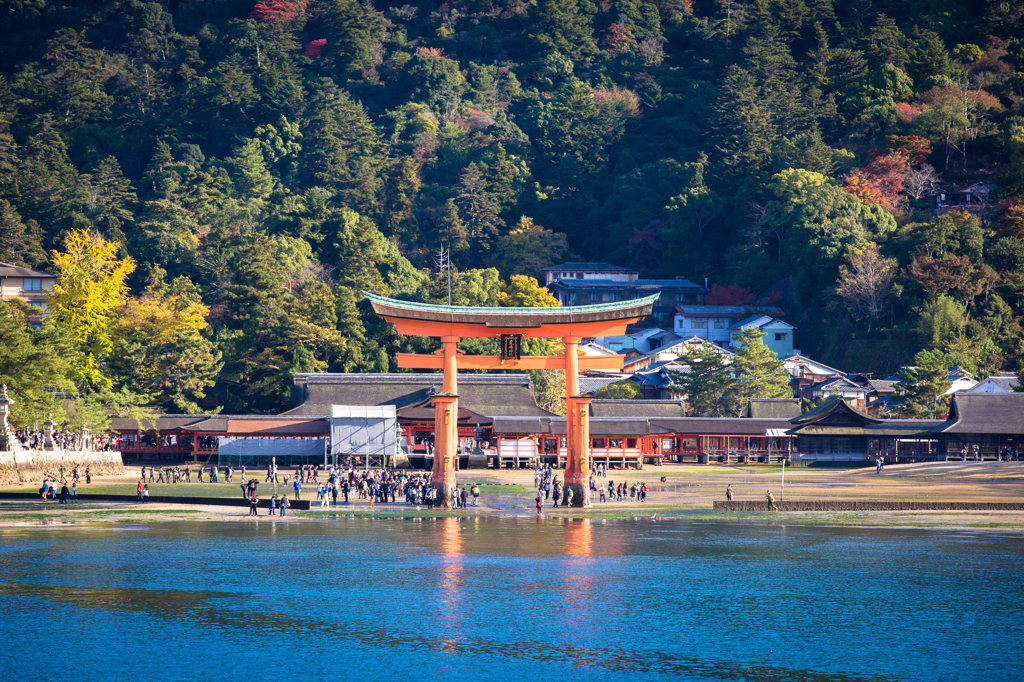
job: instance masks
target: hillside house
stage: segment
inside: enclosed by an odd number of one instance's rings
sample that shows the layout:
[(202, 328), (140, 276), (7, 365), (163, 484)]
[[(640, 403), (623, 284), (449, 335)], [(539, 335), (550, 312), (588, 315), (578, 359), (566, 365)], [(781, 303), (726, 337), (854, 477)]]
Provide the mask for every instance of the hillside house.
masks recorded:
[(785, 357), (794, 354), (793, 339), (794, 326), (767, 315), (758, 314), (739, 321), (730, 327), (730, 346), (734, 348), (740, 345), (739, 338), (743, 330), (753, 327), (758, 328), (765, 334), (763, 341), (767, 347), (779, 357)]
[(47, 294), (52, 291), (55, 285), (56, 277), (50, 273), (0, 262), (0, 300), (18, 299), (39, 310), (38, 314), (29, 317), (29, 321), (35, 326), (39, 326), (43, 317), (47, 314)]
[(732, 338), (730, 330), (734, 322), (748, 318), (751, 314), (758, 313), (776, 316), (783, 314), (781, 310), (773, 306), (688, 305), (675, 307), (673, 331), (682, 337), (696, 336), (710, 341), (720, 346), (729, 346)]

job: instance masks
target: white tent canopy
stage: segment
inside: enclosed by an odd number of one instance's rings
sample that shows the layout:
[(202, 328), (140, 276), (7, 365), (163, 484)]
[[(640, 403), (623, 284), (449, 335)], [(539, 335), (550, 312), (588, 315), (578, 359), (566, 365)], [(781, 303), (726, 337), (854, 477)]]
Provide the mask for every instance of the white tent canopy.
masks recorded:
[(333, 405), (331, 417), (331, 439), (330, 454), (336, 456), (345, 456), (390, 457), (398, 454), (397, 437), (397, 418), (396, 409), (394, 405), (376, 406), (349, 406)]

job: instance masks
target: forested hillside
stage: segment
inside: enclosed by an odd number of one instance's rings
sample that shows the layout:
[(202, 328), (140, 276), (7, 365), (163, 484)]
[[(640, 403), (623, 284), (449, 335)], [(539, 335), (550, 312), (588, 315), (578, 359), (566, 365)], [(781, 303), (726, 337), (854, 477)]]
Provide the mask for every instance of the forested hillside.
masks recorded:
[[(68, 371), (50, 367), (31, 387), (73, 380), (80, 391), (129, 389), (170, 411), (222, 405), (229, 413), (285, 408), (288, 371), (388, 371), (390, 354), (402, 346), (429, 349), (429, 341), (397, 337), (370, 315), (359, 291), (446, 301), (448, 289), (433, 260), (447, 246), (456, 270), (453, 303), (488, 305), (538, 297), (523, 278), (571, 257), (638, 267), (645, 277), (709, 278), (721, 303), (753, 303), (766, 291), (782, 292), (801, 349), (818, 360), (852, 371), (893, 371), (924, 349), (934, 363), (960, 364), (974, 371), (1016, 370), (1020, 362), (1024, 278), (1024, 3), (1002, 0), (849, 0), (661, 0), (452, 1), (411, 4), (335, 0), (2, 0), (0, 16), (0, 261), (60, 272), (60, 258), (117, 244), (109, 266), (125, 268), (128, 289), (112, 291), (86, 330), (50, 322), (41, 332), (24, 331), (11, 304), (0, 333), (25, 351), (67, 357)], [(981, 182), (995, 187), (981, 206), (936, 217), (929, 194)], [(2, 372), (27, 395), (29, 385), (10, 368), (30, 366), (9, 352)]]

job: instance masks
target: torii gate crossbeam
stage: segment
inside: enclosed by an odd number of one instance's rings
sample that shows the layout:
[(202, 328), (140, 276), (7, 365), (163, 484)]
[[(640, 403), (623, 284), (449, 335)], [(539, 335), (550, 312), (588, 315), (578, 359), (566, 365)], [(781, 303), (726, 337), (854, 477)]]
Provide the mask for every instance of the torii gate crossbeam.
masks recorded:
[[(402, 301), (365, 293), (377, 315), (394, 324), (400, 334), (428, 336), (441, 339), (442, 349), (435, 355), (397, 354), (397, 361), (400, 368), (444, 369), (443, 392), (435, 396), (435, 451), (432, 479), (438, 502), (448, 508), (455, 482), (458, 400), (457, 369), (564, 369), (566, 374), (567, 465), (564, 476), (566, 492), (573, 490), (573, 506), (589, 506), (588, 466), (590, 397), (579, 395), (579, 369), (622, 369), (623, 356), (579, 357), (579, 344), (583, 337), (620, 335), (625, 333), (626, 326), (649, 315), (658, 295), (631, 301), (586, 306), (549, 308), (492, 308), (449, 306)], [(496, 338), (504, 335), (532, 338), (559, 338), (565, 345), (564, 354), (556, 356), (536, 356), (504, 361), (498, 356), (468, 356), (457, 350), (457, 343), (467, 337)]]

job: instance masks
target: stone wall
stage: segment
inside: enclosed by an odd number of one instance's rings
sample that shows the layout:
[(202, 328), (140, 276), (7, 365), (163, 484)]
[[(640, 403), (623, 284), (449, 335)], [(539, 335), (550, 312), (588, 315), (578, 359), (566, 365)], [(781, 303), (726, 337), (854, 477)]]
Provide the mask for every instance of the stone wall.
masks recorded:
[[(1024, 511), (1024, 503), (923, 502), (829, 500), (820, 501), (795, 501), (775, 502), (779, 511), (881, 511), (885, 512), (898, 511)], [(763, 500), (757, 501), (715, 501), (713, 505), (714, 510), (731, 511), (767, 511), (767, 503)]]
[(69, 478), (76, 464), (80, 467), (84, 479), (85, 467), (90, 467), (93, 475), (114, 475), (126, 473), (120, 452), (116, 451), (88, 451), (66, 450), (43, 451), (35, 450), (0, 451), (0, 485), (10, 485), (22, 482), (41, 482), (44, 477), (59, 477), (60, 468), (64, 467), (66, 474)]

